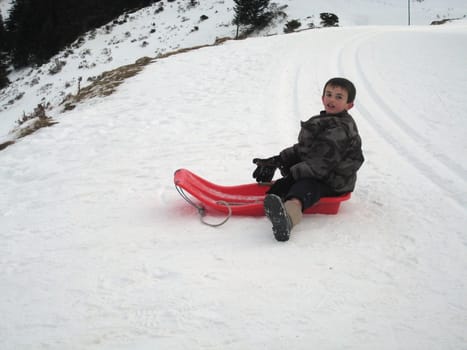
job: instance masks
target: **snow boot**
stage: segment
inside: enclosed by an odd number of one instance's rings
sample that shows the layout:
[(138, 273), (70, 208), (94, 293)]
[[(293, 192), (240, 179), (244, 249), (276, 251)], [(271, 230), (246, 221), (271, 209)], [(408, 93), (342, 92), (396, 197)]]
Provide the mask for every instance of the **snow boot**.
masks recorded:
[(294, 227), (300, 223), (302, 219), (303, 215), (302, 209), (302, 205), (300, 201), (292, 199), (293, 200), (288, 200), (284, 202), (284, 206), (288, 215), (289, 215), (292, 225), (292, 227)]
[(264, 200), (264, 209), (266, 215), (273, 225), (272, 229), (275, 237), (277, 241), (288, 241), (292, 227), (292, 222), (282, 201), (280, 197), (276, 195), (272, 194), (268, 194)]

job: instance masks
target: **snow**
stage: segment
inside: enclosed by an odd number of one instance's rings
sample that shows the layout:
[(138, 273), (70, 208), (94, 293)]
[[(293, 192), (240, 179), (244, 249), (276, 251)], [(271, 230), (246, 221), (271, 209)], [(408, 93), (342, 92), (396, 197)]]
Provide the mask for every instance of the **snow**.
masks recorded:
[[(465, 69), (467, 27), (464, 20), (442, 26), (370, 25), (311, 30), (298, 33), (233, 41), (158, 60), (122, 84), (114, 94), (77, 104), (77, 109), (53, 116), (60, 124), (36, 132), (0, 152), (0, 314), (0, 349), (310, 349), (466, 349), (467, 305), (466, 129), (464, 96), (467, 77)], [(174, 191), (172, 173), (183, 166), (216, 183), (228, 185), (251, 182), (252, 157), (271, 156), (295, 142), (301, 121), (320, 111), (322, 86), (331, 76), (347, 76), (357, 86), (357, 101), (351, 112), (360, 128), (366, 158), (351, 200), (342, 204), (339, 215), (307, 215), (287, 243), (275, 242), (266, 218), (234, 217), (217, 229), (200, 224), (197, 212)], [(207, 220), (220, 221), (223, 217), (209, 211)], [(391, 2), (373, 1), (374, 8)]]
[[(76, 94), (79, 88), (89, 84), (97, 76), (103, 72), (132, 63), (144, 56), (153, 57), (182, 48), (211, 44), (218, 38), (235, 37), (236, 27), (232, 24), (234, 0), (222, 0), (200, 1), (198, 6), (190, 7), (187, 2), (179, 1), (173, 2), (162, 1), (117, 19), (121, 24), (110, 23), (83, 36), (84, 42), (78, 39), (65, 50), (52, 58), (50, 62), (34, 69), (26, 68), (12, 72), (9, 77), (12, 82), (8, 88), (3, 90), (0, 96), (0, 144), (15, 138), (14, 130), (17, 121), (25, 114), (30, 114), (38, 104), (50, 105), (49, 115), (55, 116), (61, 112), (59, 105), (68, 94)], [(276, 2), (278, 8), (285, 12), (288, 17), (276, 19), (273, 25), (261, 32), (260, 36), (267, 35), (281, 34), (286, 22), (292, 19), (298, 19), (302, 25), (299, 30), (307, 29), (310, 25), (320, 27), (320, 12), (331, 12), (338, 15), (340, 25), (346, 27), (360, 25), (408, 25), (407, 3), (399, 0), (355, 0), (351, 2), (344, 0), (316, 0), (311, 4), (309, 0), (282, 0)], [(464, 0), (426, 0), (411, 2), (411, 23), (415, 25), (429, 25), (433, 20), (456, 19), (455, 23), (466, 22), (467, 6)], [(0, 10), (5, 20), (12, 5), (11, 0), (0, 0)], [(50, 70), (56, 68), (56, 61), (66, 63), (57, 74), (50, 74)], [(158, 11), (162, 3), (164, 11)], [(207, 16), (207, 20), (201, 20), (201, 16)]]

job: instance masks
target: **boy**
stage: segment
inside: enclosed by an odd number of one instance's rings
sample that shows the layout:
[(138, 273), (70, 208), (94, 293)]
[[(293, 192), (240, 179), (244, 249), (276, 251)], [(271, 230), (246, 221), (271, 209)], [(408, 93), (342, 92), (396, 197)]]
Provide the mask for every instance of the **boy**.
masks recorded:
[(298, 137), (298, 143), (281, 151), (279, 155), (265, 159), (252, 159), (257, 166), (253, 174), (257, 182), (270, 182), (274, 175), (275, 170), (279, 169), (283, 177), (274, 182), (264, 200), (265, 213), (271, 222), (274, 235), (278, 241), (287, 241), (290, 236), (291, 229), (301, 221), (303, 211), (319, 201), (320, 197), (337, 196), (354, 190), (356, 179), (356, 173), (364, 161), (361, 145), (361, 141), (355, 121), (347, 111), (353, 107), (356, 91), (352, 82), (343, 78), (333, 78), (326, 83), (323, 90), (322, 99), (324, 111), (305, 122), (301, 122), (301, 130)]

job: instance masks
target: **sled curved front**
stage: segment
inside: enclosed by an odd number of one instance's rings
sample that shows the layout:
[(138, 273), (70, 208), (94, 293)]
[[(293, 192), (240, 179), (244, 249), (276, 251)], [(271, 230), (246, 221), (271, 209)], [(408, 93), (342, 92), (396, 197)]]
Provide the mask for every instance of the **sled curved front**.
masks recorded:
[[(205, 206), (220, 212), (225, 213), (231, 212), (232, 215), (257, 216), (264, 215), (263, 199), (271, 186), (254, 183), (232, 186), (223, 186), (212, 183), (186, 169), (178, 169), (174, 175), (174, 185), (184, 190), (201, 202)], [(318, 203), (303, 212), (309, 214), (313, 213), (328, 214), (337, 214), (341, 202), (350, 199), (350, 193), (337, 197), (322, 197)]]

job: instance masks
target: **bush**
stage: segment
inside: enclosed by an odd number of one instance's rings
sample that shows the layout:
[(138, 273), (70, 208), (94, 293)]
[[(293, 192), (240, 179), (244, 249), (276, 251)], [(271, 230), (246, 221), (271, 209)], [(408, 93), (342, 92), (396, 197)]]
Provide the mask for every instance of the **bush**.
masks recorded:
[(18, 126), (27, 125), (22, 127), (18, 131), (17, 138), (21, 138), (31, 134), (40, 129), (46, 127), (53, 126), (59, 122), (54, 121), (51, 117), (47, 116), (45, 110), (45, 105), (39, 104), (32, 113), (28, 115), (24, 114), (22, 118), (17, 121)]
[(293, 32), (301, 26), (301, 24), (298, 20), (294, 19), (295, 20), (288, 21), (285, 26), (284, 31), (284, 33), (289, 33)]
[(332, 13), (320, 13), (321, 23), (322, 26), (327, 27), (334, 27), (338, 26), (338, 22), (339, 22), (338, 16)]
[(56, 58), (52, 63), (52, 64), (49, 69), (49, 73), (50, 75), (54, 75), (58, 73), (62, 70), (63, 66), (65, 66), (66, 62), (64, 61), (62, 61)]
[(164, 7), (162, 2), (155, 11), (155, 15), (156, 14), (160, 13), (164, 11)]

